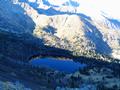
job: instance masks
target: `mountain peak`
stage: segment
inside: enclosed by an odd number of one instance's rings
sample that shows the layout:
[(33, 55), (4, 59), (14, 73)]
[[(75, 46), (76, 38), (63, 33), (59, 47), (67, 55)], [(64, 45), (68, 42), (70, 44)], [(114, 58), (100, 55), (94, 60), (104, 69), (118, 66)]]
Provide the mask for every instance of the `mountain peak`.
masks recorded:
[[(112, 55), (119, 54), (120, 50), (119, 51), (120, 45), (120, 20), (118, 16), (120, 16), (118, 12), (115, 11), (119, 9), (115, 6), (113, 7), (115, 8), (111, 8), (111, 5), (115, 3), (117, 6), (118, 0), (114, 0), (108, 1), (110, 0), (103, 1), (99, 1), (95, 0), (94, 2), (91, 0), (3, 0), (5, 1), (0, 1), (0, 10), (1, 8), (0, 14), (1, 22), (8, 23), (6, 24), (1, 24), (2, 29), (7, 27), (4, 25), (9, 25), (7, 29), (11, 31), (12, 30), (15, 32), (23, 32), (25, 31), (31, 33), (35, 35), (39, 38), (41, 38), (45, 39), (45, 43), (51, 45), (56, 45), (56, 47), (62, 48), (70, 46), (70, 48), (66, 48), (74, 51), (76, 50), (82, 52), (80, 51), (89, 50), (93, 50), (93, 49), (98, 52), (109, 55)], [(64, 42), (67, 40), (68, 43)], [(14, 20), (13, 22), (13, 18), (14, 16)], [(15, 29), (13, 28), (17, 28), (17, 30)]]

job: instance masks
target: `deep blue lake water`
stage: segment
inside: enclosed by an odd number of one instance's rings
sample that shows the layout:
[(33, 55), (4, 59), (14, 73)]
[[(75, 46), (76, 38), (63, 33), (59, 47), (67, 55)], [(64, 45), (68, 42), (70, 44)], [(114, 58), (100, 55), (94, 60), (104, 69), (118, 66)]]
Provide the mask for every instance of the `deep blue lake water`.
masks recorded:
[(38, 59), (35, 59), (30, 62), (31, 63), (33, 64), (31, 65), (37, 65), (43, 67), (51, 68), (56, 70), (68, 73), (72, 73), (79, 70), (81, 68), (83, 68), (87, 65), (83, 64), (79, 63), (80, 62), (75, 62), (71, 60), (61, 60), (63, 59), (59, 60), (61, 59), (57, 60), (59, 59), (49, 58), (42, 58)]

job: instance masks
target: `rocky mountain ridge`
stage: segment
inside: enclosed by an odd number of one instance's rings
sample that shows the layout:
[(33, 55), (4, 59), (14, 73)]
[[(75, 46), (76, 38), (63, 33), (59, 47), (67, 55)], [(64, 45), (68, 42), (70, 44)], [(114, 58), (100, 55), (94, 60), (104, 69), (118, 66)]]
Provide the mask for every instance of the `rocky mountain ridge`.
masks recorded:
[[(59, 0), (10, 0), (6, 0), (2, 1), (2, 0), (0, 2), (0, 16), (1, 22), (0, 20), (1, 25), (0, 28), (7, 30), (11, 32), (24, 33), (28, 33), (32, 34), (37, 37), (44, 40), (44, 43), (47, 45), (66, 49), (72, 51), (78, 55), (83, 55), (90, 52), (95, 52), (103, 54), (112, 56), (116, 58), (119, 58), (120, 50), (119, 51), (120, 45), (120, 30), (119, 32), (120, 26), (120, 20), (109, 16), (103, 12), (99, 12), (96, 16), (96, 17), (92, 15), (91, 16), (92, 10), (90, 14), (88, 12), (86, 15), (85, 10), (90, 8), (84, 7), (82, 12), (80, 5), (81, 7), (83, 3), (83, 1), (75, 0), (63, 0), (65, 1)], [(97, 9), (93, 10), (95, 14), (97, 13), (95, 12)]]

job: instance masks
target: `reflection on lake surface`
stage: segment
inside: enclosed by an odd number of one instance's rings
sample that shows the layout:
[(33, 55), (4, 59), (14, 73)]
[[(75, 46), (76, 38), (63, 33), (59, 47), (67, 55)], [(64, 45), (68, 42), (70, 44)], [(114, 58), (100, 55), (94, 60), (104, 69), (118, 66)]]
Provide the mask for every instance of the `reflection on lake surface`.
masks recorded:
[(63, 59), (59, 60), (61, 59), (49, 58), (37, 58), (39, 59), (35, 59), (30, 62), (31, 63), (33, 64), (31, 65), (37, 65), (43, 67), (51, 68), (56, 70), (65, 72), (70, 73), (74, 72), (80, 69), (81, 68), (83, 68), (87, 65), (83, 64), (79, 63), (80, 62), (75, 62), (71, 60), (61, 60)]

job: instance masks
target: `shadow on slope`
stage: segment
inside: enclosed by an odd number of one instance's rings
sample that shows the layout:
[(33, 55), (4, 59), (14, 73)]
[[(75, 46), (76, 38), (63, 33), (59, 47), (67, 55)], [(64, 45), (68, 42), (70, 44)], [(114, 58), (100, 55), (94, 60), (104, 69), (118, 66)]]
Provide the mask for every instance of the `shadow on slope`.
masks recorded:
[(19, 5), (11, 3), (13, 2), (9, 0), (1, 0), (0, 3), (0, 27), (5, 29), (9, 31), (21, 33), (22, 31), (22, 33), (24, 32), (28, 32), (32, 33), (35, 27), (35, 24), (31, 18), (27, 15), (26, 16), (24, 9)]
[(71, 57), (72, 55), (70, 51), (65, 50), (53, 47), (45, 46), (43, 43), (43, 41), (37, 38), (36, 38), (30, 34), (26, 33), (28, 34), (17, 34), (4, 31), (0, 30), (0, 53), (7, 57), (9, 57), (15, 60), (27, 61), (27, 63), (30, 59), (42, 56), (44, 57), (46, 56), (50, 57), (48, 56), (59, 57)]
[(107, 41), (106, 43), (103, 39), (103, 35), (102, 34), (96, 26), (91, 23), (92, 21), (89, 16), (89, 18), (85, 18), (87, 17), (83, 15), (83, 17), (80, 17), (81, 20), (84, 24), (83, 29), (84, 27), (85, 33), (87, 38), (91, 40), (89, 41), (91, 41), (95, 44), (96, 48), (96, 51), (103, 54), (108, 54), (106, 55), (111, 54), (112, 50), (111, 49), (107, 43)]
[(108, 18), (104, 16), (110, 23), (112, 27), (116, 29), (116, 28), (120, 29), (120, 21), (116, 19)]
[(53, 27), (48, 25), (49, 26), (44, 27), (43, 29), (44, 31), (49, 33), (54, 34), (56, 33), (56, 28)]

